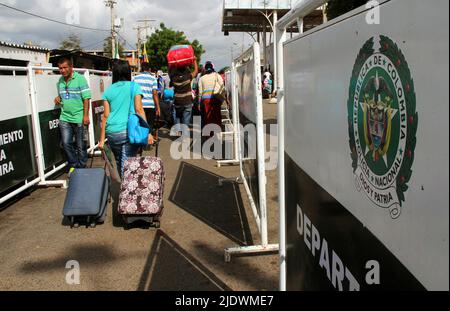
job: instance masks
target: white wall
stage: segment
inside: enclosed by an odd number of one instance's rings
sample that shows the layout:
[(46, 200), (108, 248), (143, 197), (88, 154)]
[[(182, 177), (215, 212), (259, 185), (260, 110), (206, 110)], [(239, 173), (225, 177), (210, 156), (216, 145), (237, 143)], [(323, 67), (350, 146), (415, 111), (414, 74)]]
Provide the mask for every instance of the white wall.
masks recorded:
[[(381, 25), (367, 25), (365, 13), (349, 18), (331, 26), (321, 27), (285, 44), (286, 117), (286, 151), (303, 170), (344, 206), (376, 236), (428, 290), (449, 290), (449, 147), (448, 143), (449, 123), (448, 75), (449, 61), (449, 22), (448, 18), (449, 2), (445, 0), (422, 1), (418, 0), (391, 0), (381, 6)], [(377, 38), (381, 34), (390, 37), (397, 45), (404, 55), (411, 71), (416, 93), (416, 108), (419, 118), (415, 159), (411, 168), (413, 172), (400, 217), (394, 220), (386, 209), (378, 207), (356, 188), (350, 155), (347, 104), (349, 93), (349, 84), (356, 58), (364, 43), (371, 37)]]
[(42, 65), (47, 64), (47, 54), (42, 52), (28, 50), (11, 47), (4, 46), (0, 46), (0, 58), (16, 60), (25, 61), (29, 62), (33, 65)]
[(31, 107), (28, 93), (29, 93), (28, 83), (27, 76), (0, 76), (0, 87), (4, 95), (1, 104), (0, 117), (0, 121), (12, 119), (21, 117), (27, 115), (31, 115)]

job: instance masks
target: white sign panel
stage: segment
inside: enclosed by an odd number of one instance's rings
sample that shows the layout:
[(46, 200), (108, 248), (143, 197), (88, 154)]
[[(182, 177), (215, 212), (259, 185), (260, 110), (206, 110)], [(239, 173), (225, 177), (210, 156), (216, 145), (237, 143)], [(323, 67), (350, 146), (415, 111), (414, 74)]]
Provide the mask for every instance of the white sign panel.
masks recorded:
[[(284, 48), (286, 93), (286, 156), (287, 194), (288, 244), (297, 243), (298, 249), (288, 253), (288, 289), (308, 288), (369, 289), (373, 288), (390, 289), (424, 288), (431, 290), (448, 290), (449, 276), (449, 166), (448, 155), (449, 111), (448, 94), (449, 40), (448, 1), (392, 0), (380, 5), (381, 24), (368, 25), (366, 21), (367, 11), (312, 31), (287, 43)], [(309, 288), (296, 274), (300, 270), (324, 277)], [(300, 258), (304, 264), (291, 264)]]

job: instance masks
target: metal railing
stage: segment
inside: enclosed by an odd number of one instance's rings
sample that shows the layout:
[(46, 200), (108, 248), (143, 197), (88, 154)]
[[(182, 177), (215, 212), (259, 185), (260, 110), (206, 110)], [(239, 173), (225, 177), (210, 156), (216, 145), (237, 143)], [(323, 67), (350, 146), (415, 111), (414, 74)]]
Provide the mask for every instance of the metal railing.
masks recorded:
[(231, 81), (228, 82), (232, 85), (231, 95), (231, 104), (232, 110), (230, 119), (230, 112), (228, 107), (225, 112), (227, 115), (226, 121), (227, 123), (225, 127), (226, 131), (222, 133), (222, 137), (228, 137), (232, 135), (233, 147), (233, 159), (221, 160), (217, 161), (217, 166), (220, 167), (223, 165), (235, 165), (239, 164), (239, 154), (238, 145), (239, 133), (238, 111), (237, 94), (237, 89), (235, 73), (235, 62), (233, 62), (231, 72)]
[[(38, 171), (38, 177), (30, 181), (28, 180), (23, 180), (23, 185), (13, 191), (9, 192), (0, 198), (0, 204), (5, 202), (24, 191), (34, 186), (55, 187), (60, 187), (67, 188), (67, 180), (46, 180), (51, 176), (67, 166), (67, 162), (60, 165), (59, 166), (53, 165), (53, 167), (49, 172), (45, 172), (45, 163), (42, 140), (38, 104), (36, 96), (35, 79), (35, 71), (59, 71), (59, 69), (55, 67), (46, 67), (30, 66), (26, 67), (10, 66), (0, 66), (0, 71), (12, 72), (12, 76), (16, 76), (16, 72), (26, 72), (28, 81), (28, 94), (30, 101), (31, 108), (32, 130), (36, 162)], [(90, 145), (87, 152), (93, 156), (98, 146), (95, 142), (92, 114), (92, 106), (89, 114), (90, 118), (89, 133), (89, 137)], [(92, 70), (80, 68), (77, 68), (73, 70), (82, 73), (85, 77), (90, 87), (90, 73), (108, 75), (111, 73), (107, 71)]]
[(279, 161), (278, 169), (279, 187), (279, 217), (280, 225), (279, 240), (280, 248), (279, 252), (280, 260), (280, 291), (286, 291), (286, 226), (285, 217), (286, 213), (285, 198), (285, 163), (284, 159), (285, 147), (285, 140), (284, 135), (285, 127), (284, 112), (285, 98), (284, 89), (285, 85), (284, 76), (284, 57), (283, 48), (287, 38), (287, 28), (297, 21), (300, 34), (303, 34), (303, 18), (314, 11), (314, 10), (328, 2), (327, 0), (305, 0), (297, 2), (297, 5), (275, 24), (276, 31), (275, 36), (277, 61), (276, 63), (277, 77), (278, 123), (279, 129), (278, 133), (279, 137), (279, 153), (278, 157)]

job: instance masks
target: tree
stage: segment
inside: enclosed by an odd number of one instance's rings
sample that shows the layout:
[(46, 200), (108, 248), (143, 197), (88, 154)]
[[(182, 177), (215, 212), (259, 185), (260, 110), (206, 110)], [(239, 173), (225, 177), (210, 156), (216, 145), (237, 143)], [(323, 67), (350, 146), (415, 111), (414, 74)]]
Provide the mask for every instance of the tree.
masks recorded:
[[(112, 48), (111, 35), (104, 40), (103, 50), (105, 54), (104, 55), (104, 56), (112, 58)], [(119, 57), (123, 57), (124, 52), (124, 48), (120, 41), (117, 41), (118, 39), (116, 38), (116, 45), (118, 43)]]
[(193, 40), (191, 43), (185, 36), (184, 32), (174, 30), (165, 26), (163, 22), (160, 25), (160, 29), (158, 30), (149, 37), (146, 43), (146, 48), (151, 68), (167, 72), (168, 66), (166, 57), (168, 52), (173, 45), (190, 45), (193, 47), (196, 58), (197, 56), (197, 61), (200, 62), (202, 54), (206, 52), (203, 47), (198, 40)]
[(65, 50), (81, 50), (81, 39), (78, 34), (72, 33), (68, 36), (68, 38), (64, 40), (60, 43), (60, 49)]
[(327, 5), (326, 12), (328, 19), (330, 20), (346, 13), (354, 9), (366, 4), (369, 0), (344, 0), (346, 1), (338, 0), (330, 0)]

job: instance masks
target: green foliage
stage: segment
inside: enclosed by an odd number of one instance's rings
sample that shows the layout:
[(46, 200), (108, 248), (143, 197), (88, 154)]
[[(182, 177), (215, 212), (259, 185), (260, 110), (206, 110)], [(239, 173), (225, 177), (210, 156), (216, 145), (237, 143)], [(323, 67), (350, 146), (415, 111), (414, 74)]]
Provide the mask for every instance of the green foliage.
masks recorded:
[[(111, 35), (104, 40), (103, 51), (105, 52), (104, 56), (111, 58), (112, 58), (112, 48)], [(121, 45), (120, 40), (118, 44), (119, 56), (122, 58), (124, 56), (123, 51), (124, 53), (124, 48), (122, 44)], [(116, 40), (118, 40), (117, 37)]]
[(68, 51), (77, 50), (81, 50), (81, 39), (77, 34), (71, 33), (68, 37), (68, 38), (62, 41), (59, 48), (63, 50), (70, 50)]
[(163, 22), (160, 25), (160, 29), (158, 30), (149, 37), (146, 43), (146, 47), (149, 60), (152, 70), (162, 70), (167, 73), (168, 66), (166, 57), (168, 52), (173, 45), (192, 45), (198, 62), (200, 63), (201, 57), (205, 51), (202, 46), (198, 40), (193, 40), (191, 43), (185, 36), (184, 32), (174, 30), (165, 26)]
[(346, 13), (354, 9), (366, 4), (369, 0), (330, 0), (327, 5), (326, 12), (328, 19), (330, 20)]

